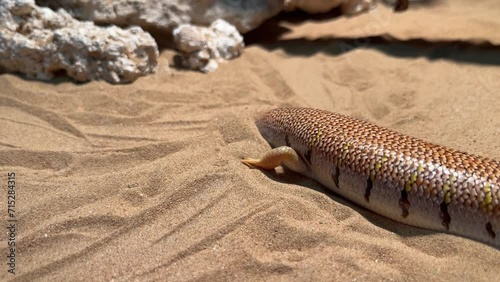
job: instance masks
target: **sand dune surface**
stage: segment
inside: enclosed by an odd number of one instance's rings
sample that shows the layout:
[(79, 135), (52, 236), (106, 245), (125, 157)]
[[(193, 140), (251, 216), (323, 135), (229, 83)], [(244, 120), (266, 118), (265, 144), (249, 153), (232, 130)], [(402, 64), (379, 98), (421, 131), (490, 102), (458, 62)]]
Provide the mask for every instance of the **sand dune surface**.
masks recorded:
[[(62, 78), (52, 83), (32, 81), (10, 74), (0, 74), (0, 166), (2, 194), (0, 208), (3, 224), (7, 226), (7, 172), (16, 174), (16, 275), (7, 272), (8, 234), (2, 227), (0, 249), (1, 281), (217, 281), (302, 281), (306, 280), (355, 281), (496, 281), (500, 273), (500, 252), (494, 248), (463, 238), (402, 225), (363, 209), (329, 192), (316, 182), (283, 169), (267, 172), (248, 168), (239, 162), (242, 157), (259, 155), (270, 148), (254, 126), (254, 118), (258, 113), (280, 106), (299, 106), (320, 108), (365, 119), (415, 137), (500, 160), (500, 79), (499, 1), (495, 0), (471, 1), (456, 0), (395, 14), (383, 7), (376, 12), (350, 19), (341, 17), (304, 20), (283, 16), (268, 22), (263, 27), (271, 33), (261, 38), (255, 33), (241, 58), (222, 65), (217, 72), (208, 75), (169, 67), (175, 54), (167, 49), (161, 53), (159, 72), (129, 85), (114, 86), (103, 82), (76, 84)], [(386, 19), (377, 25), (376, 17)]]

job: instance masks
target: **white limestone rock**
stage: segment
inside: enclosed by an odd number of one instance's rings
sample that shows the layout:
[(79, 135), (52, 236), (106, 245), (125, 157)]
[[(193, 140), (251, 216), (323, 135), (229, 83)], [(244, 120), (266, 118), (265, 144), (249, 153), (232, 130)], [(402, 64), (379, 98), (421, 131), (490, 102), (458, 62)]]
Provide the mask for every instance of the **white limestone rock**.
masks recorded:
[(94, 21), (99, 24), (138, 25), (146, 29), (152, 29), (170, 33), (175, 28), (182, 24), (190, 24), (202, 26), (207, 26), (218, 19), (223, 19), (237, 28), (239, 32), (244, 33), (254, 29), (266, 20), (282, 11), (284, 7), (284, 0), (194, 0), (190, 1), (180, 0), (66, 0), (36, 0), (39, 5), (51, 7), (61, 7), (78, 19)]
[(153, 38), (139, 27), (132, 27), (124, 29), (115, 26), (99, 27), (90, 22), (83, 22), (76, 20), (69, 14), (63, 10), (56, 12), (50, 9), (36, 6), (33, 0), (0, 0), (0, 71), (24, 73), (30, 78), (48, 80), (54, 77), (56, 73), (65, 72), (76, 81), (103, 80), (113, 83), (127, 83), (155, 71), (159, 54), (157, 45)]
[(187, 24), (182, 24), (173, 31), (174, 42), (178, 50), (182, 53), (183, 61), (183, 65), (188, 68), (199, 70), (203, 72), (211, 72), (216, 70), (219, 62), (234, 59), (242, 54), (244, 47), (244, 43), (243, 38), (235, 27), (220, 19), (215, 21), (208, 27), (204, 27)]
[(202, 26), (207, 26), (218, 19), (222, 19), (234, 26), (243, 34), (258, 27), (261, 23), (283, 11), (288, 11), (296, 9), (300, 9), (310, 13), (323, 13), (340, 6), (344, 14), (351, 15), (368, 11), (374, 8), (376, 0), (194, 0), (188, 1), (180, 0), (65, 0), (37, 0), (37, 4), (53, 8), (63, 8), (77, 19), (93, 21), (98, 24), (137, 25), (149, 30), (164, 32), (170, 32), (181, 24), (190, 24)]

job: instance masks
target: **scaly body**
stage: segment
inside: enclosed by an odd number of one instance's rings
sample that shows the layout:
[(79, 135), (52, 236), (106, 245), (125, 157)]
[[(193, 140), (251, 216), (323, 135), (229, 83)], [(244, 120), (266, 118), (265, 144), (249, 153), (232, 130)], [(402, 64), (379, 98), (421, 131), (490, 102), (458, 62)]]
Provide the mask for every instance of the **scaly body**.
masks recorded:
[(386, 129), (364, 121), (320, 110), (305, 108), (279, 108), (271, 111), (261, 116), (256, 122), (258, 129), (266, 140), (275, 148), (260, 159), (245, 159), (241, 161), (248, 165), (266, 169), (271, 169), (281, 164), (318, 181), (336, 193), (368, 209), (399, 222), (423, 228), (448, 232), (483, 242), (500, 249), (500, 162), (433, 144)]

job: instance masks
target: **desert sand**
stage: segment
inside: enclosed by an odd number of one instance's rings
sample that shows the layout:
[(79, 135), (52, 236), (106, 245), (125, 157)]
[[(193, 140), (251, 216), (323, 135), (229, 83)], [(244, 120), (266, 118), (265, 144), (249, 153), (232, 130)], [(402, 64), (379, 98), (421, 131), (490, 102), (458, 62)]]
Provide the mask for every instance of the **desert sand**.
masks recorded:
[(282, 169), (267, 173), (240, 164), (241, 157), (258, 156), (270, 147), (255, 129), (254, 118), (258, 113), (280, 106), (299, 106), (320, 108), (365, 119), (415, 137), (500, 160), (500, 21), (498, 0), (454, 0), (426, 7), (414, 7), (405, 13), (397, 14), (382, 6), (368, 14), (350, 18), (322, 15), (306, 20), (299, 13), (277, 17), (246, 37), (249, 44), (242, 57), (221, 66), (215, 73), (205, 74), (173, 68), (175, 52), (162, 50), (158, 73), (138, 80), (132, 84), (116, 86), (101, 82), (77, 84), (63, 78), (51, 83), (27, 80), (12, 74), (0, 74), (0, 157), (2, 226), (7, 226), (7, 172), (16, 173), (16, 275), (7, 272), (8, 232), (2, 227), (0, 247), (0, 281), (188, 281), (243, 280), (282, 281), (327, 280), (336, 281), (495, 281), (500, 276), (500, 252), (492, 247), (460, 237), (416, 228), (394, 222), (352, 204), (328, 191), (315, 181)]

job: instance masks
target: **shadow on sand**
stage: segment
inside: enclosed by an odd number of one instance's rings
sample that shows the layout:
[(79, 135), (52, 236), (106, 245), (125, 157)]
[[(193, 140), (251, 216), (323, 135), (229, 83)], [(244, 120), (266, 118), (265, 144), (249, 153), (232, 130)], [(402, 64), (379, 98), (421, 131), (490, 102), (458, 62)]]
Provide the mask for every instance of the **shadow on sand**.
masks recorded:
[(304, 38), (282, 39), (282, 36), (292, 31), (281, 24), (288, 23), (298, 24), (306, 21), (315, 22), (334, 19), (340, 17), (341, 13), (337, 8), (329, 12), (316, 15), (308, 15), (302, 12), (283, 13), (267, 21), (258, 28), (244, 35), (246, 44), (250, 46), (260, 46), (269, 50), (275, 50), (280, 49), (291, 55), (298, 56), (311, 56), (317, 53), (322, 53), (337, 56), (359, 49), (373, 49), (393, 57), (406, 58), (426, 58), (430, 60), (447, 60), (460, 63), (500, 66), (500, 46), (485, 40), (432, 40), (420, 39), (400, 40), (387, 34), (382, 34), (377, 36), (357, 37), (326, 37), (315, 39)]

